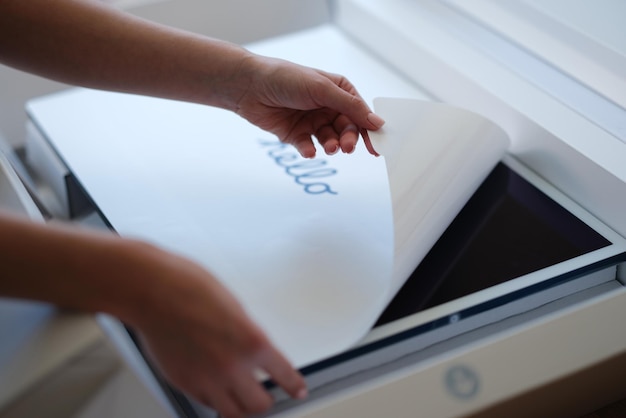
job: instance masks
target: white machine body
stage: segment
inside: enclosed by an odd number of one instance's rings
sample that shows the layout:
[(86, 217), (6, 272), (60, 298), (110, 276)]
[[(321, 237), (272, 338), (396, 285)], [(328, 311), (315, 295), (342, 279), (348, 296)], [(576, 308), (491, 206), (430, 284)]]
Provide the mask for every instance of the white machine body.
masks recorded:
[[(540, 271), (377, 326), (353, 348), (303, 369), (312, 392), (306, 401), (292, 401), (273, 388), (278, 403), (267, 417), (334, 417), (338, 416), (455, 417), (477, 414), (499, 416), (550, 416), (574, 413), (593, 404), (592, 396), (606, 402), (619, 391), (608, 378), (602, 391), (590, 390), (569, 404), (560, 398), (573, 387), (581, 388), (575, 377), (626, 354), (626, 291), (624, 287), (626, 254), (626, 75), (626, 50), (620, 42), (609, 44), (611, 33), (600, 40), (559, 21), (550, 8), (532, 0), (463, 2), (424, 0), (339, 0), (332, 2), (333, 23), (250, 45), (252, 50), (345, 74), (361, 91), (366, 100), (392, 95), (441, 101), (463, 107), (491, 119), (506, 131), (512, 143), (504, 164), (608, 240), (612, 244)], [(76, 157), (62, 147), (61, 131), (46, 121), (46, 113), (36, 102), (31, 104), (27, 159), (59, 197), (58, 215), (68, 216), (82, 206), (69, 196), (77, 191), (89, 194), (89, 188), (68, 190), (68, 178), (81, 177), (70, 170)], [(122, 324), (104, 315), (99, 321), (128, 364), (151, 391), (165, 415), (210, 418), (215, 413), (172, 389), (156, 376)], [(542, 387), (552, 391), (554, 402), (542, 402), (536, 391)], [(528, 407), (520, 411), (520, 401)]]

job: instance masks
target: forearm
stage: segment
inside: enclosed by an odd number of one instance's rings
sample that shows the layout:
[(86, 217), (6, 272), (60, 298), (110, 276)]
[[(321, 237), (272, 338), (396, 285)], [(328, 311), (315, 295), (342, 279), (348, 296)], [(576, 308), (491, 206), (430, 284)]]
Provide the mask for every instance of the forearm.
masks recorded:
[[(0, 283), (0, 295), (4, 296), (48, 302), (67, 308), (88, 312), (106, 312), (130, 321), (134, 319), (133, 307), (142, 306), (143, 310), (152, 298), (151, 292), (157, 291), (156, 283), (146, 283), (146, 274), (133, 274), (133, 270), (142, 265), (144, 244), (122, 239), (116, 236), (57, 225), (42, 225), (12, 217), (0, 212), (0, 264), (3, 268)], [(129, 273), (123, 276), (119, 272)], [(134, 276), (134, 280), (126, 279)]]
[(241, 81), (232, 78), (236, 76), (243, 61), (252, 55), (244, 49), (232, 44), (152, 23), (114, 9), (93, 0), (2, 0), (0, 4), (0, 59), (6, 64), (50, 78), (76, 85), (142, 94), (202, 103), (231, 109), (246, 87)]

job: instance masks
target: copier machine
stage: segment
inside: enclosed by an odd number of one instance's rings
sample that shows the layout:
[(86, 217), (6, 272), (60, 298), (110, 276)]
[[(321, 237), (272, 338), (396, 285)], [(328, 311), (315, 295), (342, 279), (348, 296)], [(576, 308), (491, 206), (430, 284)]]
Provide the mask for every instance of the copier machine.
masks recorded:
[[(511, 141), (507, 154), (486, 178), (361, 340), (343, 351), (302, 367), (311, 395), (304, 401), (291, 400), (267, 382), (277, 401), (268, 417), (332, 417), (575, 416), (600, 402), (615, 400), (626, 395), (622, 382), (626, 371), (626, 331), (622, 316), (626, 316), (626, 164), (626, 42), (623, 36), (602, 38), (588, 28), (574, 25), (578, 2), (520, 0), (467, 2), (452, 0), (333, 0), (331, 23), (249, 45), (253, 51), (344, 74), (355, 84), (367, 101), (379, 96), (396, 96), (445, 102), (475, 112), (501, 126)], [(104, 206), (90, 188), (98, 171), (84, 168), (83, 159), (93, 166), (100, 160), (105, 174), (115, 170), (116, 162), (109, 159), (102, 135), (96, 131), (119, 121), (107, 111), (136, 99), (82, 90), (36, 99), (28, 105), (29, 121), (25, 163), (58, 196), (58, 211), (78, 222), (115, 229)], [(131, 331), (113, 318), (102, 317), (100, 322), (116, 348), (167, 415), (182, 417), (211, 417), (216, 415), (165, 383), (136, 344)], [(85, 98), (110, 103), (112, 107), (94, 108), (94, 115), (84, 119), (77, 111)], [(130, 147), (122, 158), (139, 160), (138, 168), (153, 154)], [(87, 134), (93, 128), (94, 142), (81, 147), (63, 138)], [(625, 11), (618, 1), (606, 1), (605, 16)], [(154, 114), (136, 117), (131, 130), (143, 130)], [(124, 190), (123, 177), (107, 179), (116, 190)], [(564, 18), (557, 9), (569, 8)]]

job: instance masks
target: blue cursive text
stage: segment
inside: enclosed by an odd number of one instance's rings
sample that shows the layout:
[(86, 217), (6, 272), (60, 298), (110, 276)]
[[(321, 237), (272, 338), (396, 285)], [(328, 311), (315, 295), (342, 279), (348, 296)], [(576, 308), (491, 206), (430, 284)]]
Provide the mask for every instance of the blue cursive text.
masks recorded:
[(309, 194), (319, 194), (326, 193), (338, 195), (337, 191), (332, 190), (330, 184), (322, 180), (333, 176), (337, 174), (337, 170), (327, 166), (327, 161), (321, 159), (305, 160), (295, 151), (291, 145), (282, 143), (279, 141), (273, 141), (260, 139), (259, 142), (261, 146), (268, 150), (267, 155), (271, 157), (276, 164), (284, 169), (285, 173), (294, 178), (295, 183), (303, 187), (304, 191)]

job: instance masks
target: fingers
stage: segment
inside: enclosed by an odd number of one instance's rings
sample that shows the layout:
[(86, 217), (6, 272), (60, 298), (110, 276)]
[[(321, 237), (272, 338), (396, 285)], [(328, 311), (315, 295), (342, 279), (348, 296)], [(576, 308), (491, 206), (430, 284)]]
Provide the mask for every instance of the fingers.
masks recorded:
[(260, 414), (269, 410), (273, 403), (272, 397), (252, 375), (248, 374), (244, 375), (239, 375), (232, 393), (232, 397), (240, 408), (246, 415), (255, 414)]
[(328, 155), (333, 155), (337, 153), (340, 149), (339, 138), (334, 128), (330, 125), (324, 125), (317, 130), (316, 136), (320, 144), (324, 149), (325, 153)]
[(332, 155), (340, 149), (345, 153), (352, 153), (355, 149), (359, 134), (361, 132), (367, 149), (372, 155), (379, 156), (372, 146), (366, 130), (376, 130), (383, 126), (385, 121), (373, 112), (361, 97), (351, 83), (343, 76), (318, 71), (330, 81), (320, 94), (321, 105), (339, 113), (334, 121), (332, 129), (325, 127), (319, 130), (316, 136), (325, 149), (326, 153)]
[(200, 397), (199, 400), (204, 404), (218, 411), (223, 418), (241, 418), (245, 417), (247, 413), (243, 407), (239, 405), (237, 398), (227, 391), (221, 388), (214, 388), (209, 391), (212, 395), (209, 397)]
[(323, 147), (326, 154), (331, 155), (335, 154), (340, 150), (345, 153), (350, 154), (355, 150), (359, 135), (359, 131), (356, 125), (344, 115), (339, 115), (331, 125), (324, 125), (317, 130), (316, 136)]
[(318, 70), (318, 72), (327, 78), (334, 85), (319, 91), (318, 103), (322, 106), (332, 109), (346, 116), (358, 126), (370, 130), (376, 130), (382, 127), (385, 123), (383, 119), (371, 111), (369, 107), (359, 94), (354, 86), (344, 77), (340, 75), (323, 72)]
[(237, 418), (264, 413), (270, 409), (274, 401), (271, 395), (257, 379), (250, 366), (255, 363), (258, 368), (264, 370), (274, 382), (293, 398), (298, 399), (304, 399), (307, 395), (306, 384), (299, 372), (292, 368), (288, 361), (277, 351), (270, 346), (259, 354), (254, 361), (246, 366), (243, 362), (234, 370), (216, 381), (206, 381), (202, 386), (202, 394), (195, 396), (198, 400), (216, 410), (225, 418)]
[(203, 389), (205, 390), (205, 395), (195, 396), (199, 401), (219, 412), (220, 416), (226, 418), (243, 418), (251, 415), (260, 414), (268, 411), (273, 404), (273, 400), (267, 391), (253, 378), (249, 375), (242, 376), (230, 387), (223, 385), (217, 386), (208, 382)]
[[(384, 120), (372, 112), (353, 86), (345, 77), (316, 70), (302, 71), (301, 67), (292, 67), (299, 70), (290, 77), (299, 80), (304, 79), (304, 83), (298, 83), (299, 88), (285, 98), (280, 96), (278, 101), (273, 95), (270, 104), (263, 103), (253, 110), (241, 111), (243, 116), (260, 127), (276, 134), (282, 142), (293, 145), (303, 158), (315, 158), (316, 148), (311, 136), (315, 136), (326, 154), (333, 155), (340, 151), (351, 154), (355, 149), (360, 132), (367, 130), (376, 130), (384, 124)], [(378, 155), (371, 146), (366, 143), (367, 150), (374, 155)]]
[(290, 140), (285, 141), (292, 144), (300, 154), (303, 158), (314, 158), (316, 154), (316, 149), (309, 133), (303, 133), (298, 135), (294, 138)]
[(306, 384), (301, 374), (291, 366), (289, 362), (282, 354), (272, 347), (270, 347), (261, 354), (261, 360), (262, 368), (267, 372), (274, 382), (293, 398), (302, 399), (307, 396)]
[(352, 153), (355, 149), (358, 138), (358, 128), (347, 116), (343, 115), (339, 115), (335, 120), (334, 125), (335, 131), (340, 133), (339, 137), (339, 141), (341, 149), (345, 153)]
[[(197, 396), (198, 400), (220, 412), (221, 416), (228, 418), (238, 418), (267, 412), (274, 402), (271, 396), (257, 379), (250, 368), (242, 365), (237, 367), (233, 374), (218, 385), (208, 381), (204, 386), (205, 396)], [(265, 371), (273, 381), (292, 397), (298, 399), (304, 399), (307, 394), (305, 382), (299, 372), (292, 368), (288, 361), (276, 350), (270, 346), (263, 349), (252, 363)]]

